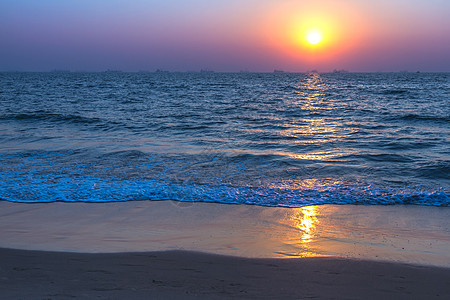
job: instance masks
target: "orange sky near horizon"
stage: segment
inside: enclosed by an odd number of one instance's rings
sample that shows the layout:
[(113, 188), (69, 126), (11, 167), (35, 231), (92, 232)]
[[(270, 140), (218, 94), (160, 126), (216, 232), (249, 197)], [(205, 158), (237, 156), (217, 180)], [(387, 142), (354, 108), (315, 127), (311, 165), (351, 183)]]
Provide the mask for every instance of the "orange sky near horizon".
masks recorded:
[[(365, 45), (370, 34), (370, 29), (361, 11), (343, 2), (334, 1), (320, 2), (306, 1), (304, 2), (288, 2), (275, 6), (267, 17), (263, 30), (265, 34), (267, 45), (284, 56), (289, 60), (314, 68), (319, 65), (330, 63), (343, 57), (350, 56)], [(312, 30), (319, 31), (322, 35), (322, 41), (316, 45), (311, 45), (307, 40), (307, 34)]]
[[(243, 70), (265, 72), (277, 69), (294, 72), (316, 69), (322, 71), (345, 68), (351, 71), (398, 71), (403, 70), (420, 71), (450, 71), (450, 1), (446, 0), (313, 0), (199, 0), (183, 1), (139, 0), (135, 1), (117, 0), (80, 1), (76, 0), (56, 1), (7, 0), (0, 3), (0, 27), (9, 29), (0, 32), (0, 70), (39, 70), (66, 69), (95, 71), (109, 69), (119, 69), (127, 71), (165, 69), (171, 71), (184, 71), (206, 69), (228, 72)], [(311, 29), (321, 31), (322, 41), (314, 46), (305, 42), (306, 31)]]

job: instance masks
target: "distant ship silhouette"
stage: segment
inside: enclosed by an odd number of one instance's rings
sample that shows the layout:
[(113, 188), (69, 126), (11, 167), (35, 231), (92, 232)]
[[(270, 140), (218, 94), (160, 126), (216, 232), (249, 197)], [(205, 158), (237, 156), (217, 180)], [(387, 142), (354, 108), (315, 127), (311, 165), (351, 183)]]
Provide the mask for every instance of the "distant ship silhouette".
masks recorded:
[(349, 71), (344, 69), (334, 69), (332, 73), (349, 73)]

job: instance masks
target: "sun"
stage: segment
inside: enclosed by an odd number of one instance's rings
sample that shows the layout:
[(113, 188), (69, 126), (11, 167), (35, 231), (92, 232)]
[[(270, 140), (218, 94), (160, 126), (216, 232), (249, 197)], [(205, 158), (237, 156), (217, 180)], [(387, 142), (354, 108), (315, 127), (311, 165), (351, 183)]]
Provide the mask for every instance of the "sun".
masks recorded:
[(309, 30), (306, 34), (306, 41), (311, 45), (317, 45), (322, 41), (323, 37), (321, 32), (317, 30)]

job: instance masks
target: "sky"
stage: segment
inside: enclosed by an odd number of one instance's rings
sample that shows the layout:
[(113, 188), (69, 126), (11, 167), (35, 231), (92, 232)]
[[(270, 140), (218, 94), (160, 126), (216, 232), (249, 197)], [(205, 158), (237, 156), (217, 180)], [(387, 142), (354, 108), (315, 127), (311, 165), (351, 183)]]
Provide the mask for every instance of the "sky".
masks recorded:
[[(277, 69), (293, 72), (304, 72), (313, 69), (326, 72), (335, 69), (345, 69), (357, 72), (397, 71), (450, 72), (450, 0), (444, 0), (204, 0), (1, 0), (0, 4), (0, 71), (47, 71), (58, 69), (77, 71), (103, 71), (108, 69), (130, 71), (161, 69), (171, 71), (196, 71), (203, 69), (226, 72), (246, 70), (256, 72), (270, 72)], [(311, 30), (319, 31), (321, 41), (316, 45), (308, 44), (306, 37)]]

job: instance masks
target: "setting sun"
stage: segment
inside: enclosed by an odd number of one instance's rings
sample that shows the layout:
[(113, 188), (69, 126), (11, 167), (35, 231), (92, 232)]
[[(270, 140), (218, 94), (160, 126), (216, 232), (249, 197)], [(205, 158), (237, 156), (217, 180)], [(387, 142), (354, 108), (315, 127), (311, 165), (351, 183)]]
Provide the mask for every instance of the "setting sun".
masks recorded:
[(315, 45), (319, 44), (322, 40), (323, 39), (322, 34), (322, 33), (316, 30), (312, 30), (308, 32), (307, 31), (306, 38), (307, 42), (311, 45)]
[(309, 70), (325, 68), (332, 64), (340, 65), (344, 59), (350, 59), (364, 44), (369, 35), (367, 27), (367, 20), (363, 18), (361, 14), (345, 1), (326, 0), (322, 1), (304, 0), (306, 1), (282, 1), (284, 4), (278, 4), (265, 18), (261, 36), (285, 64), (286, 68), (290, 68), (294, 65)]

